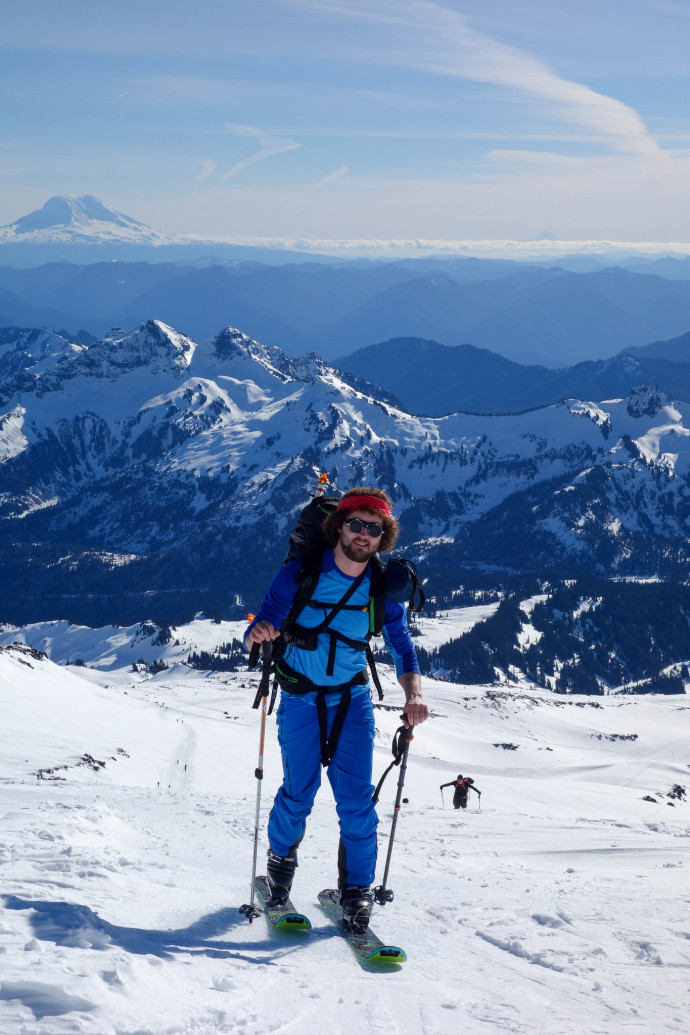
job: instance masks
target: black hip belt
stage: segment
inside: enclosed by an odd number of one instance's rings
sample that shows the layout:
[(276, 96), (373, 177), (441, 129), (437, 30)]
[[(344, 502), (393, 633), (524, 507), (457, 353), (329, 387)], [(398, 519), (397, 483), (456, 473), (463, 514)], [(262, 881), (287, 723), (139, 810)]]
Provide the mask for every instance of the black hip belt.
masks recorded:
[(353, 686), (366, 685), (369, 681), (368, 669), (364, 668), (349, 680), (343, 683), (333, 685), (317, 684), (305, 675), (295, 670), (282, 658), (276, 665), (275, 676), (282, 690), (298, 695), (313, 692), (331, 694), (343, 692)]
[[(368, 681), (368, 672), (366, 668), (362, 670), (353, 678), (345, 683), (334, 685), (320, 685), (290, 667), (283, 659), (276, 664), (275, 673), (276, 679), (283, 690), (294, 695), (317, 692), (316, 703), (320, 735), (321, 757), (322, 766), (327, 767), (333, 759), (351, 701), (351, 687), (358, 685), (365, 685)], [(342, 692), (341, 699), (336, 708), (329, 737), (328, 733), (328, 709), (326, 703), (326, 695)]]

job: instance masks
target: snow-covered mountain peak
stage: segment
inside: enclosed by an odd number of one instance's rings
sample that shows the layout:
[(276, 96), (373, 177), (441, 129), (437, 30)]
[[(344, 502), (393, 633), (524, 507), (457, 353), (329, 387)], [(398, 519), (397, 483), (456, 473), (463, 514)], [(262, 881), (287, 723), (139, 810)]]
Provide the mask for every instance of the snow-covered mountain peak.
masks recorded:
[(85, 350), (85, 346), (71, 342), (63, 335), (46, 328), (28, 330), (10, 327), (0, 330), (0, 376), (8, 371), (2, 369), (10, 362), (10, 354), (16, 353), (18, 362), (21, 357), (23, 367), (27, 366), (27, 360), (39, 362), (49, 357), (70, 356), (77, 355)]
[(113, 378), (132, 370), (145, 367), (153, 374), (170, 371), (180, 374), (187, 370), (193, 357), (196, 346), (192, 340), (158, 320), (149, 320), (134, 332), (122, 333), (117, 328), (105, 338), (93, 344), (79, 357), (74, 371), (104, 378)]
[(41, 208), (17, 220), (14, 226), (16, 233), (27, 233), (48, 228), (67, 227), (82, 230), (90, 228), (93, 223), (106, 223), (128, 229), (135, 228), (149, 230), (144, 224), (116, 211), (109, 209), (98, 199), (90, 195), (78, 196), (64, 195), (51, 197)]
[(263, 367), (271, 374), (283, 382), (299, 379), (294, 368), (294, 362), (279, 347), (264, 345), (234, 327), (228, 326), (213, 338), (203, 344), (200, 353), (218, 363), (236, 363), (242, 360), (253, 361)]
[(41, 242), (46, 241), (128, 241), (132, 243), (160, 243), (166, 238), (150, 227), (124, 214), (108, 208), (96, 197), (89, 195), (78, 196), (63, 195), (50, 198), (42, 207), (18, 219), (12, 224), (0, 228), (0, 241)]
[(63, 336), (45, 328), (29, 330), (14, 328), (7, 328), (0, 332), (0, 406), (8, 403), (16, 394), (34, 391), (41, 395), (41, 390), (50, 390), (56, 386), (55, 378), (51, 375), (64, 364), (68, 364), (86, 350), (85, 346), (70, 342)]

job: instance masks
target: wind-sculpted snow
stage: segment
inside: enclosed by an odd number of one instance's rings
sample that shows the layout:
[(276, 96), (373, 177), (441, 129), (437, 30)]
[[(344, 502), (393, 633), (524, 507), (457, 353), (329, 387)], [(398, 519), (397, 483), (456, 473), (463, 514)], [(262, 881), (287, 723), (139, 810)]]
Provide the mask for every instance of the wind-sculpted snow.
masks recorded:
[(73, 558), (73, 571), (86, 570), (75, 543), (87, 548), (90, 571), (99, 554), (138, 555), (146, 567), (137, 571), (160, 591), (197, 590), (219, 604), (220, 596), (247, 595), (281, 560), (285, 530), (318, 474), (325, 469), (335, 490), (371, 481), (389, 490), (404, 532), (401, 545), (415, 556), (430, 556), (445, 542), (444, 569), (483, 562), (511, 567), (606, 565), (612, 574), (651, 574), (661, 555), (668, 569), (685, 576), (690, 565), (686, 543), (690, 526), (690, 408), (647, 386), (636, 389), (629, 399), (594, 401), (571, 400), (516, 415), (482, 416), (459, 413), (441, 418), (420, 418), (407, 413), (382, 390), (331, 368), (314, 353), (294, 359), (229, 327), (202, 344), (153, 319), (132, 332), (116, 330), (87, 348), (45, 332), (21, 332), (0, 348), (0, 515), (13, 521), (14, 534)]

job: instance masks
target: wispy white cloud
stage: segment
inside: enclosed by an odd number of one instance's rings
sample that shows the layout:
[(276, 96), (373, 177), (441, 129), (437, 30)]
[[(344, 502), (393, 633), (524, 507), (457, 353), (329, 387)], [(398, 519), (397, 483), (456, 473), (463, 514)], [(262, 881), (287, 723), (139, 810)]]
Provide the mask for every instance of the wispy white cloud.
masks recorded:
[(338, 169), (311, 186), (310, 190), (317, 190), (334, 181), (348, 174), (351, 170), (344, 164)]
[(202, 166), (196, 178), (197, 182), (201, 183), (210, 177), (215, 171), (217, 167), (217, 163), (212, 160), (207, 160), (202, 163)]
[(293, 150), (300, 147), (299, 143), (286, 139), (269, 135), (259, 129), (241, 124), (231, 123), (226, 127), (228, 131), (235, 135), (255, 138), (259, 145), (259, 150), (255, 153), (237, 163), (227, 172), (223, 174), (222, 179), (226, 181), (235, 176), (244, 169), (275, 155)]
[(650, 159), (666, 157), (635, 109), (619, 100), (598, 92), (583, 84), (560, 76), (545, 63), (522, 50), (505, 44), (471, 28), (467, 17), (432, 0), (285, 0), (292, 5), (314, 9), (388, 28), (386, 35), (372, 31), (373, 40), (362, 47), (359, 57), (364, 60), (408, 67), (440, 75), (503, 87), (539, 99), (541, 115), (547, 114), (586, 128), (613, 150)]

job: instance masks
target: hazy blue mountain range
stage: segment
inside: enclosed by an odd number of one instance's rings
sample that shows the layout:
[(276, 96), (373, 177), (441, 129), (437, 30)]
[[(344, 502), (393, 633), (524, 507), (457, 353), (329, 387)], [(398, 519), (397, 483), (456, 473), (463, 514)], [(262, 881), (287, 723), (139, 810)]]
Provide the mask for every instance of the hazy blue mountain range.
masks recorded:
[(488, 413), (512, 412), (556, 402), (562, 398), (600, 399), (627, 396), (635, 384), (655, 384), (675, 399), (690, 402), (690, 337), (689, 333), (679, 338), (627, 351), (610, 359), (585, 362), (558, 370), (515, 363), (495, 353), (469, 345), (451, 347), (420, 338), (399, 338), (367, 347), (334, 360), (334, 366), (386, 387), (411, 413), (435, 416), (461, 411)]
[(0, 230), (0, 293), (0, 326), (62, 326), (72, 337), (84, 329), (98, 338), (115, 325), (130, 329), (153, 316), (197, 339), (210, 336), (222, 325), (242, 326), (250, 336), (283, 348), (290, 356), (313, 350), (329, 361), (376, 342), (405, 336), (431, 339), (452, 347), (466, 344), (493, 351), (510, 360), (558, 368), (611, 357), (622, 351), (684, 334), (690, 327), (690, 258), (620, 255), (612, 267), (613, 257), (580, 255), (524, 263), (453, 256), (399, 260), (352, 260), (233, 245), (218, 240), (167, 235), (110, 208), (92, 196), (59, 196)]
[(293, 356), (313, 350), (329, 361), (378, 341), (415, 336), (453, 346), (468, 344), (490, 350), (512, 361), (558, 368), (589, 360), (606, 359), (622, 351), (684, 334), (690, 326), (690, 280), (665, 278), (616, 268), (586, 273), (508, 263), (487, 262), (486, 279), (481, 279), (482, 259), (440, 262), (433, 273), (431, 259), (414, 262), (331, 265), (306, 262), (271, 267), (253, 262), (195, 266), (166, 263), (106, 262), (83, 266), (59, 262), (29, 269), (0, 267), (0, 326), (60, 326), (73, 335), (82, 328), (99, 337), (115, 325), (130, 329), (152, 315), (197, 339), (211, 336), (220, 325), (243, 326), (252, 337), (277, 345)]
[(637, 357), (663, 360), (680, 363), (690, 361), (690, 331), (683, 335), (668, 341), (655, 341), (646, 346), (629, 349), (630, 354)]
[[(539, 362), (552, 367), (570, 365), (583, 360), (605, 358), (631, 346), (643, 345), (653, 338), (672, 337), (685, 332), (690, 325), (690, 282), (636, 274), (620, 269), (580, 274), (553, 269), (524, 271), (499, 280), (461, 286), (444, 276), (422, 278), (391, 288), (335, 323), (321, 352), (328, 358), (353, 351), (352, 345), (374, 335), (375, 340), (405, 336), (433, 338), (447, 345), (473, 344), (521, 362)], [(423, 329), (435, 327), (433, 335)]]

